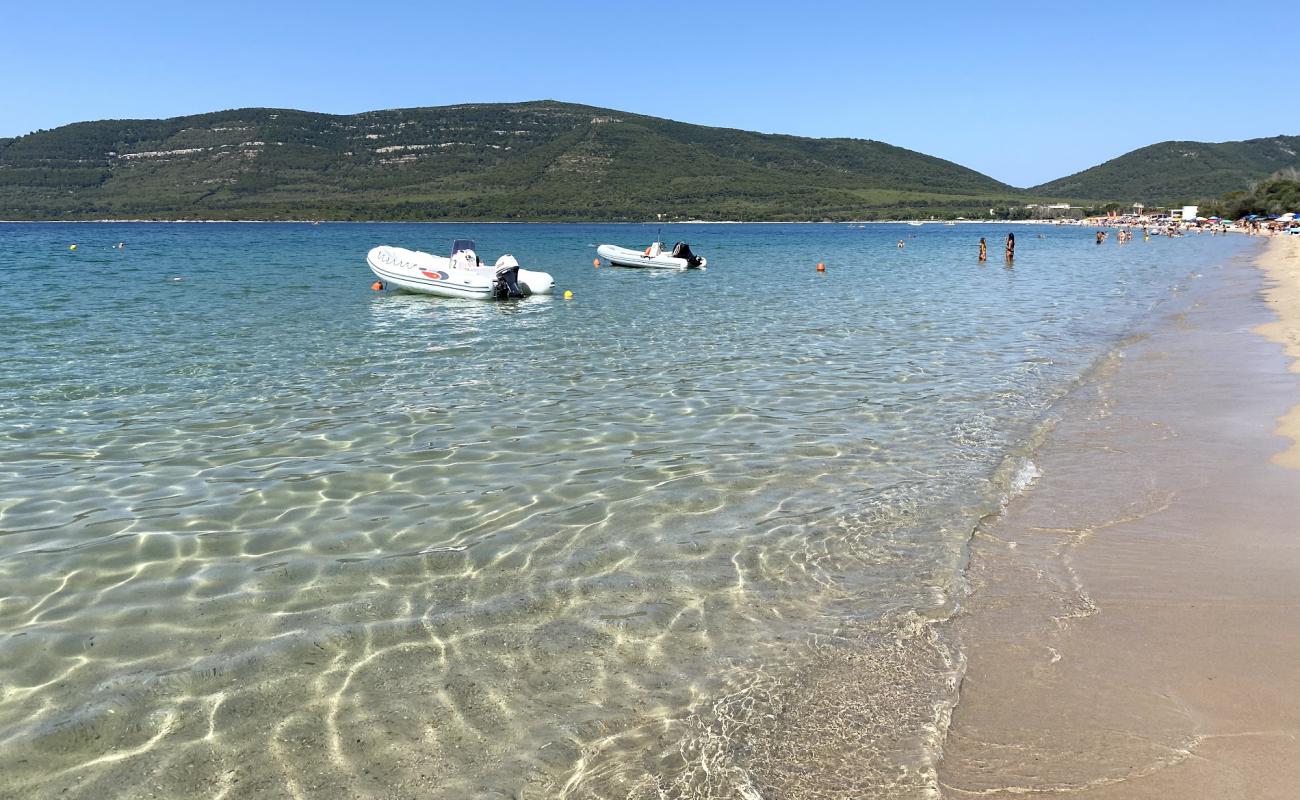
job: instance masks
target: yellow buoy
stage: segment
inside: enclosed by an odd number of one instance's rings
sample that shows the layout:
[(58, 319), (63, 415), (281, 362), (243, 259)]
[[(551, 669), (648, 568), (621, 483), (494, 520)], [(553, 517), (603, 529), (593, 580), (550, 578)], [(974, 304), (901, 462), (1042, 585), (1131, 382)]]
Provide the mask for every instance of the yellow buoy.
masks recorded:
[(77, 245), (75, 244), (71, 244), (69, 247), (70, 250), (75, 250), (77, 249)]
[(564, 299), (568, 300), (573, 298), (573, 294), (571, 290), (566, 290), (563, 294)]

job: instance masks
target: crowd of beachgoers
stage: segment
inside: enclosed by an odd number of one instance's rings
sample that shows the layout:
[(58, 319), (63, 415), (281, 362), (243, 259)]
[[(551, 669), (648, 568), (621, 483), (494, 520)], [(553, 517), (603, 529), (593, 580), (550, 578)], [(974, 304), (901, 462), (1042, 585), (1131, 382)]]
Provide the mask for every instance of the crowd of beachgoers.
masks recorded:
[(1137, 215), (1124, 215), (1087, 218), (1075, 223), (1102, 228), (1117, 228), (1121, 231), (1120, 241), (1131, 239), (1134, 231), (1139, 231), (1146, 237), (1153, 235), (1180, 236), (1188, 233), (1216, 235), (1230, 233), (1241, 233), (1270, 236), (1284, 234), (1300, 235), (1300, 216), (1293, 213), (1265, 217), (1253, 215), (1237, 220), (1222, 219), (1218, 217), (1198, 217), (1193, 220), (1181, 220), (1169, 217)]

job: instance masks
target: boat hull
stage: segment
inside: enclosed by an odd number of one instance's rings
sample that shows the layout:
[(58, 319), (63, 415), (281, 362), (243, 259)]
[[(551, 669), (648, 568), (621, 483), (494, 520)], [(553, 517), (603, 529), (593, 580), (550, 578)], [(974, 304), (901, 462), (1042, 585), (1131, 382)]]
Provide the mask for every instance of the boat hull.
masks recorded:
[[(367, 263), (373, 273), (387, 286), (413, 292), (451, 298), (486, 300), (494, 299), (495, 267), (485, 266), (473, 270), (454, 267), (450, 259), (399, 247), (379, 246), (367, 253)], [(518, 273), (518, 282), (532, 294), (551, 294), (555, 282), (548, 273), (521, 269)]]
[[(612, 245), (600, 245), (597, 249), (597, 253), (600, 257), (617, 266), (644, 268), (672, 269), (683, 270), (692, 268), (686, 259), (675, 258), (666, 253), (652, 257), (642, 252)], [(708, 260), (701, 258), (698, 268), (705, 268)]]

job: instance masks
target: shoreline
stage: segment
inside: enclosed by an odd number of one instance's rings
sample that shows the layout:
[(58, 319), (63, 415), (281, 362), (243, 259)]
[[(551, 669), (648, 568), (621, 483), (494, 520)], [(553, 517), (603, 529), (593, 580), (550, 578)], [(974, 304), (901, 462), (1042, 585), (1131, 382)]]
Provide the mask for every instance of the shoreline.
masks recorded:
[(1161, 310), (1153, 329), (1130, 338), (1057, 412), (1059, 420), (1034, 458), (1041, 475), (1034, 485), (978, 527), (969, 545), (968, 594), (952, 624), (966, 656), (966, 670), (938, 769), (943, 797), (1024, 798), (1069, 795), (1087, 798), (1285, 798), (1300, 782), (1300, 704), (1294, 689), (1300, 645), (1293, 617), (1300, 608), (1300, 445), (1286, 441), (1300, 436), (1300, 298), (1300, 243), (1280, 236), (1252, 254), (1213, 268)]

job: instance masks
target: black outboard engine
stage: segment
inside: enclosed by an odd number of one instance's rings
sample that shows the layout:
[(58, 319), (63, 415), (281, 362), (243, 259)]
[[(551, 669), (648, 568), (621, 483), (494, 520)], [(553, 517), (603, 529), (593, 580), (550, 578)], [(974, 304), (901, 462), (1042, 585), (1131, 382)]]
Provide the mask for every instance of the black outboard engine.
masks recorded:
[(529, 296), (531, 293), (526, 286), (519, 283), (518, 279), (519, 265), (514, 265), (497, 269), (493, 286), (493, 292), (496, 299), (519, 298)]
[(702, 262), (701, 258), (693, 254), (688, 244), (679, 240), (675, 245), (671, 253), (672, 257), (685, 259), (690, 267), (695, 268), (699, 267)]

